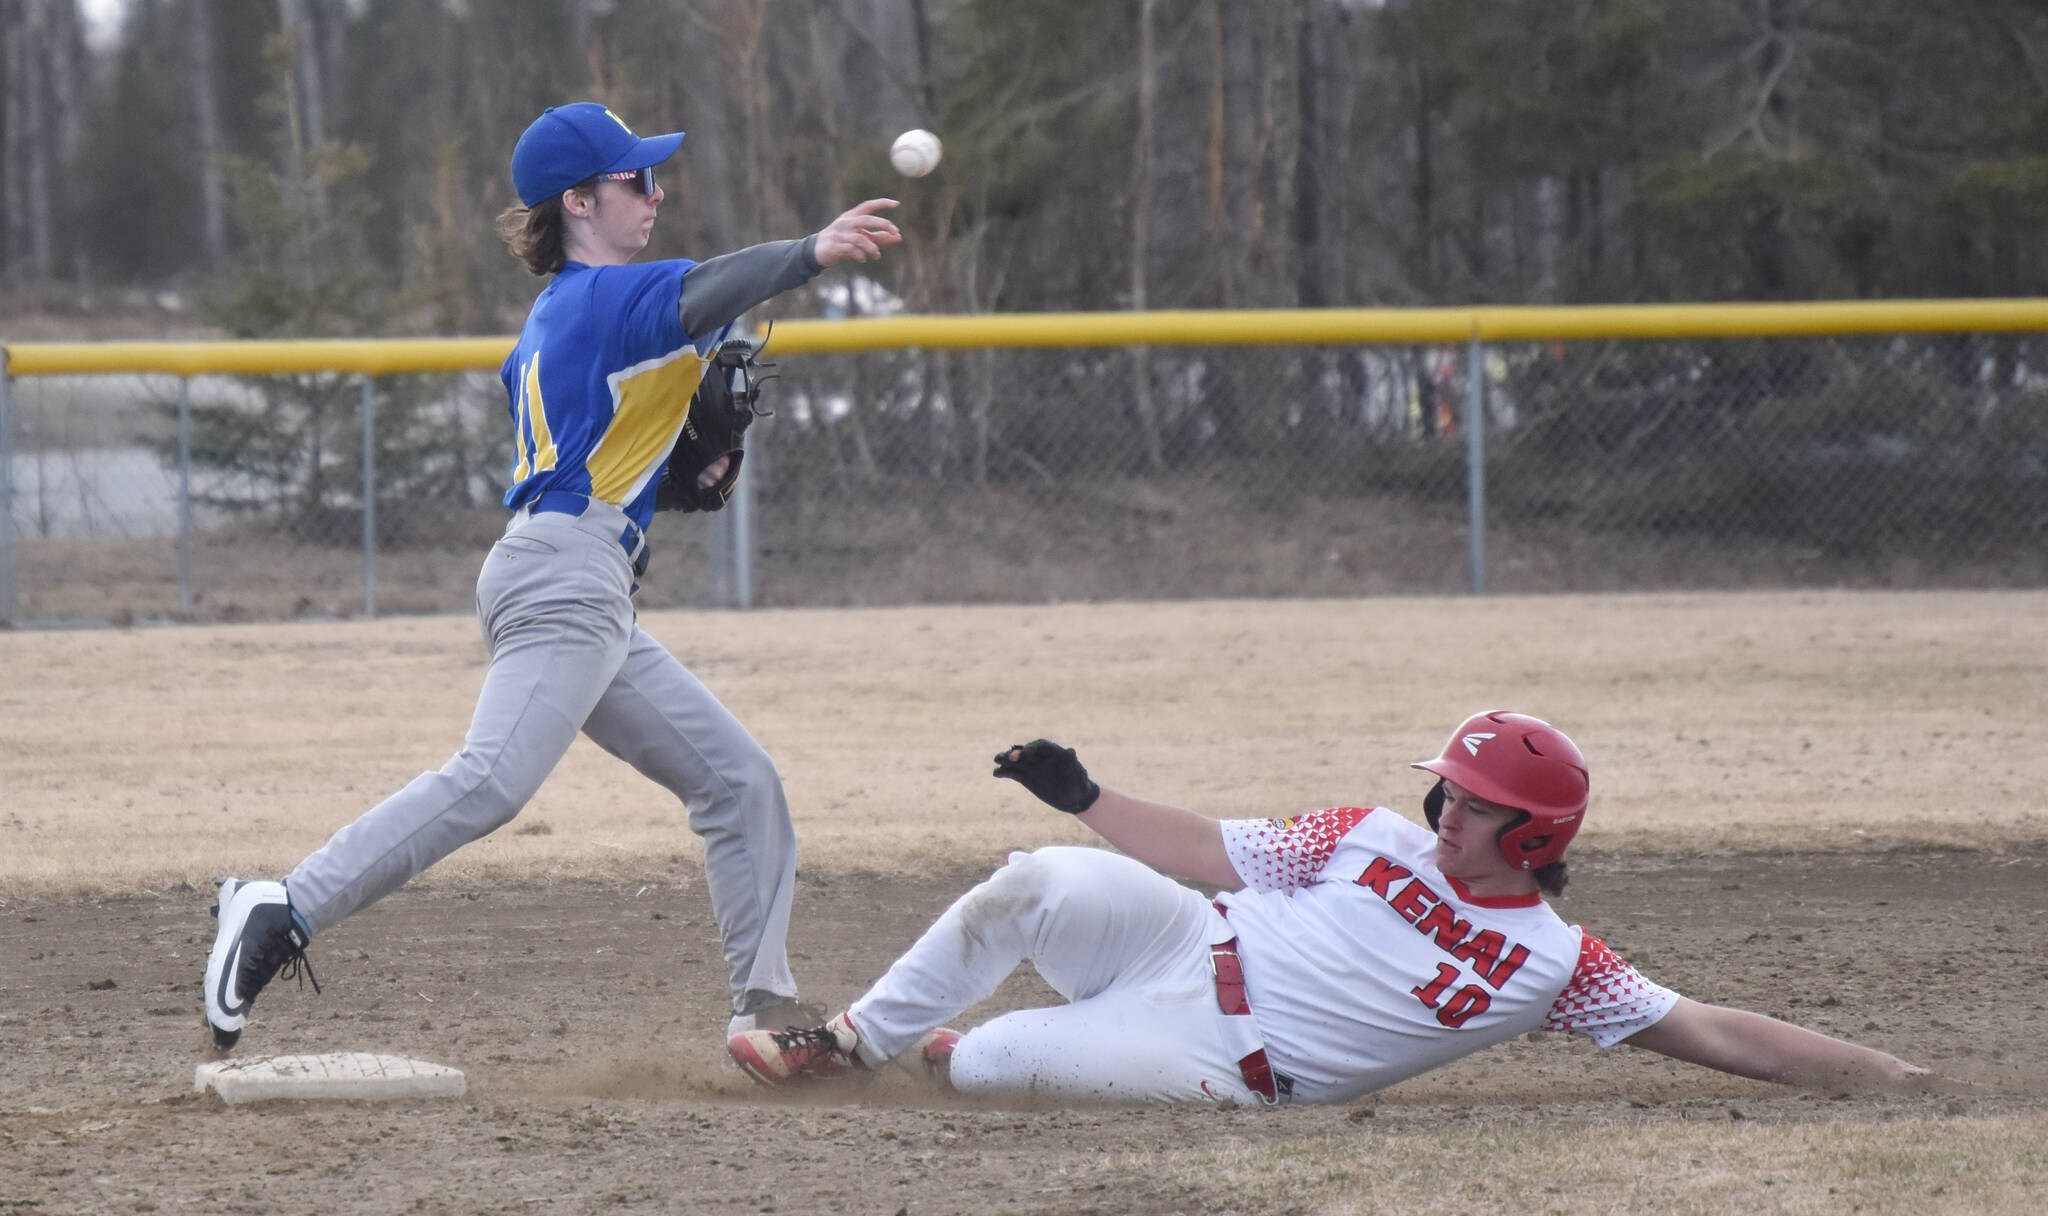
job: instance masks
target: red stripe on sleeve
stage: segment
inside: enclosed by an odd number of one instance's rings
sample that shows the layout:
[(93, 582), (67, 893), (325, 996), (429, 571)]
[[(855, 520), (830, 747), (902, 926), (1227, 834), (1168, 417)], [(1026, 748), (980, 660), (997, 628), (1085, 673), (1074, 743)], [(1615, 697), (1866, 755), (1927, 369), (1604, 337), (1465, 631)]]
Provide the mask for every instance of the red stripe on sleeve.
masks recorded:
[(1667, 1011), (1676, 994), (1648, 980), (1596, 936), (1584, 934), (1574, 974), (1553, 1005), (1543, 1028), (1591, 1038), (1605, 1048), (1652, 1023)]
[(1344, 836), (1371, 812), (1370, 808), (1343, 807), (1322, 810), (1292, 818), (1238, 821), (1231, 825), (1239, 830), (1234, 840), (1233, 861), (1247, 885), (1260, 890), (1290, 890), (1314, 882)]

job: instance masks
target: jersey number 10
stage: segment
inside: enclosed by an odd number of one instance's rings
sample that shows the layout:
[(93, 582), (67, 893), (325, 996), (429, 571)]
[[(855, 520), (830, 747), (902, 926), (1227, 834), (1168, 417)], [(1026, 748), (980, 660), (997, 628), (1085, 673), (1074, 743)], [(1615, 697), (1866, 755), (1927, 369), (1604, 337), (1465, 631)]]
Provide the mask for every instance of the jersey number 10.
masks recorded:
[(1460, 968), (1441, 963), (1437, 965), (1438, 976), (1428, 984), (1414, 988), (1410, 991), (1435, 1013), (1436, 1019), (1442, 1024), (1453, 1029), (1461, 1027), (1466, 1021), (1490, 1007), (1490, 997), (1478, 984), (1468, 984), (1445, 996), (1451, 985), (1461, 975)]

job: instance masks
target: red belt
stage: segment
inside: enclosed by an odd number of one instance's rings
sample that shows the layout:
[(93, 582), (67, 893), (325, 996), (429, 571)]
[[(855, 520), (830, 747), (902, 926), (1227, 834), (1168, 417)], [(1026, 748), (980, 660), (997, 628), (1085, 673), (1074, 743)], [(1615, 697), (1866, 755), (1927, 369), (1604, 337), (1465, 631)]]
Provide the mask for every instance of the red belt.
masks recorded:
[[(1215, 981), (1219, 1007), (1226, 1016), (1250, 1015), (1251, 1009), (1247, 999), (1242, 964), (1238, 954), (1237, 939), (1210, 945), (1210, 962)], [(1279, 1103), (1280, 1097), (1276, 1077), (1264, 1048), (1259, 1048), (1236, 1062), (1247, 1087), (1269, 1105)]]

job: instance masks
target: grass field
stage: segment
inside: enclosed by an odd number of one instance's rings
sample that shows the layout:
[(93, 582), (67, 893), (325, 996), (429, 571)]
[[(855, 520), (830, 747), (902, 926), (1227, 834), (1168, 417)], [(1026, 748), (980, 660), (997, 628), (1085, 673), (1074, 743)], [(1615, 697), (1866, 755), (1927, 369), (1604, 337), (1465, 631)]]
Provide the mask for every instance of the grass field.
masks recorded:
[[(1513, 1043), (1342, 1110), (1067, 1112), (992, 1110), (896, 1085), (818, 1103), (763, 1099), (723, 1066), (713, 947), (692, 838), (666, 796), (582, 742), (519, 819), (315, 944), (326, 994), (267, 996), (252, 1035), (264, 1050), (401, 1049), (465, 1066), (473, 1092), (461, 1105), (351, 1117), (328, 1111), (231, 1109), (189, 1098), (208, 884), (221, 874), (277, 873), (457, 746), (482, 675), (483, 646), (467, 618), (0, 634), (0, 1028), (35, 1049), (0, 1067), (0, 1150), (24, 1165), (0, 1184), (0, 1210), (557, 1210), (1462, 1212), (1509, 1206), (1541, 1211), (2034, 1212), (2048, 1179), (2048, 813), (2047, 592), (1762, 594), (1433, 598), (648, 614), (642, 622), (723, 697), (779, 761), (804, 847), (793, 949), (810, 996), (848, 1000), (948, 899), (1012, 848), (1088, 840), (1086, 830), (987, 777), (997, 747), (1045, 734), (1075, 745), (1104, 784), (1229, 818), (1373, 802), (1419, 817), (1419, 760), (1469, 711), (1515, 707), (1563, 725), (1588, 754), (1596, 793), (1562, 910), (1677, 988), (1875, 1042), (1955, 1079), (1938, 1094), (1836, 1101), (1564, 1042)], [(205, 1166), (225, 1140), (297, 1162), (311, 1188)], [(762, 1135), (819, 1168), (777, 1177)], [(593, 941), (634, 955), (623, 970), (588, 963)], [(1044, 999), (1025, 975), (997, 1003)]]

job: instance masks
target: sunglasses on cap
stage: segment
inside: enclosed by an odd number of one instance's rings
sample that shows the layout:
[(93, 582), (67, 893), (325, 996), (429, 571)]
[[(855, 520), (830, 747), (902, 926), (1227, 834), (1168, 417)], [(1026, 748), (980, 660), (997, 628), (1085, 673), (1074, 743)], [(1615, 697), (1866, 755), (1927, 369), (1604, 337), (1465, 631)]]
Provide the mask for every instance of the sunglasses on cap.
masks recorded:
[(643, 195), (651, 198), (656, 190), (653, 166), (638, 169), (603, 173), (596, 175), (596, 180), (607, 181), (636, 182), (638, 191)]

